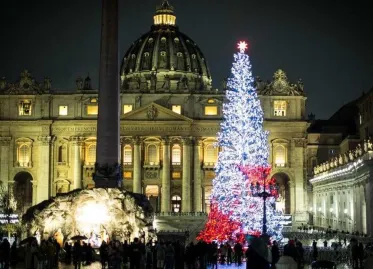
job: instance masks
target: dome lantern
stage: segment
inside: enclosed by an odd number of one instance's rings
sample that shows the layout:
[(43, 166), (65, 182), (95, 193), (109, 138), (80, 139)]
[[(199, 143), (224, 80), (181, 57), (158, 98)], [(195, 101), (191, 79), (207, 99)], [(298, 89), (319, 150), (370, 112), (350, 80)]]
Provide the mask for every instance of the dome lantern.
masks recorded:
[(161, 5), (157, 7), (155, 16), (154, 17), (154, 25), (170, 25), (175, 26), (176, 24), (176, 17), (174, 13), (174, 9), (169, 3), (167, 0), (163, 0), (163, 2)]

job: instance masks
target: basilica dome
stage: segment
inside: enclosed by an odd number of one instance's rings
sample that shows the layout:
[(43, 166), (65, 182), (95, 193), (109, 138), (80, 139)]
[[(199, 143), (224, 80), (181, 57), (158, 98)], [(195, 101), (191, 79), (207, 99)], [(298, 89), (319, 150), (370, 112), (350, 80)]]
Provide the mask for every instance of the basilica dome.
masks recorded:
[(154, 23), (151, 27), (150, 31), (143, 35), (132, 44), (125, 54), (121, 67), (121, 87), (122, 91), (138, 91), (142, 92), (151, 91), (155, 91), (159, 92), (166, 91), (206, 91), (211, 90), (211, 78), (209, 69), (205, 58), (202, 52), (195, 42), (185, 34), (181, 33), (176, 25), (176, 18), (173, 7), (165, 0), (157, 9), (154, 18)]

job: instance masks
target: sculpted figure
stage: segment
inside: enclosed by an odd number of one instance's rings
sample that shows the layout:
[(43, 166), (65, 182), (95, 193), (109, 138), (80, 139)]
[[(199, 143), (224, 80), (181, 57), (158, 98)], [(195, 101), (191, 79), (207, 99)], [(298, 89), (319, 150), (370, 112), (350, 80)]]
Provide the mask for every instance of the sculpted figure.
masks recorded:
[(6, 85), (6, 78), (4, 77), (2, 77), (0, 81), (0, 90), (1, 90), (5, 89)]
[(363, 143), (364, 147), (364, 152), (367, 152), (368, 150), (368, 143), (366, 139), (365, 139)]
[(163, 89), (168, 90), (170, 89), (170, 79), (169, 75), (165, 75), (164, 78), (164, 82), (162, 86)]
[(153, 72), (151, 75), (150, 80), (150, 86), (152, 90), (155, 90), (156, 88), (157, 78), (156, 73)]
[(346, 152), (343, 156), (344, 162), (346, 165), (349, 161), (349, 160), (347, 155)]
[(343, 159), (342, 155), (339, 155), (338, 161), (340, 166), (341, 165), (343, 164)]
[(368, 144), (367, 142), (368, 148), (368, 150), (372, 150), (373, 148), (373, 144), (371, 143), (371, 139), (368, 139)]
[(83, 86), (83, 81), (82, 77), (78, 77), (76, 81), (76, 85), (78, 90), (82, 90), (84, 85)]
[(349, 151), (348, 155), (349, 153), (349, 160), (352, 161), (354, 160), (354, 155), (352, 151)]

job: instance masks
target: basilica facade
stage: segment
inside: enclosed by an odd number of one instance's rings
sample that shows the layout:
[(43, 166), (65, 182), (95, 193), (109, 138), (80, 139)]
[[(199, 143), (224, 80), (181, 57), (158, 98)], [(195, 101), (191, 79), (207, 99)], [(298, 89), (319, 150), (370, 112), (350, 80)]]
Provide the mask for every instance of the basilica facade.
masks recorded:
[[(120, 71), (121, 83), (121, 119), (120, 124), (121, 144), (120, 148), (123, 179), (123, 187), (128, 190), (146, 195), (159, 215), (165, 217), (208, 212), (212, 181), (215, 175), (214, 169), (220, 148), (216, 146), (216, 135), (219, 131), (226, 86), (214, 90), (208, 63), (201, 50), (193, 40), (179, 30), (173, 8), (165, 1), (157, 8), (151, 29), (134, 42), (124, 55)], [(22, 72), (18, 81), (12, 83), (4, 78), (0, 81), (0, 177), (2, 183), (12, 189), (19, 202), (19, 208), (23, 210), (50, 197), (76, 189), (94, 188), (92, 175), (96, 158), (96, 133), (98, 109), (98, 90), (92, 88), (90, 77), (76, 79), (76, 88), (61, 92), (53, 88), (51, 79), (46, 78), (38, 83), (27, 70)], [(291, 83), (283, 70), (274, 71), (273, 79), (268, 81), (256, 77), (255, 84), (265, 116), (264, 128), (269, 131), (270, 162), (273, 168), (272, 175), (280, 185), (278, 208), (286, 214), (292, 214), (294, 222), (305, 223), (309, 221), (308, 203), (311, 196), (308, 180), (312, 174), (315, 156), (309, 154), (307, 131), (310, 124), (306, 119), (305, 111), (306, 97), (301, 79)]]

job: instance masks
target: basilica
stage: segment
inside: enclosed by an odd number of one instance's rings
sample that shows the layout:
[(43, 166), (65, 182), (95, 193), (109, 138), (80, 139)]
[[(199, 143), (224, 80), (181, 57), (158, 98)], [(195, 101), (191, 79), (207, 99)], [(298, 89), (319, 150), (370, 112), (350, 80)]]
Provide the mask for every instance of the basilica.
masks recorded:
[[(120, 148), (123, 180), (122, 185), (127, 190), (147, 195), (156, 213), (158, 225), (164, 229), (188, 229), (193, 222), (203, 222), (209, 209), (209, 200), (219, 148), (215, 146), (222, 116), (222, 107), (226, 86), (218, 89), (213, 88), (208, 62), (199, 46), (176, 25), (176, 17), (173, 7), (166, 0), (156, 10), (150, 30), (135, 40), (123, 57), (120, 72), (120, 100), (121, 108), (120, 125), (121, 143)], [(51, 78), (36, 82), (31, 73), (26, 70), (21, 73), (19, 81), (11, 82), (2, 77), (0, 84), (0, 182), (13, 190), (21, 211), (52, 197), (76, 189), (94, 188), (92, 177), (96, 155), (96, 141), (98, 106), (98, 90), (93, 88), (89, 77), (76, 79), (76, 88), (63, 91), (54, 90)], [(327, 133), (324, 127), (329, 125), (328, 121), (320, 122), (306, 116), (306, 93), (302, 80), (291, 81), (284, 70), (274, 70), (273, 78), (256, 78), (255, 84), (265, 116), (264, 126), (269, 133), (270, 162), (272, 166), (272, 175), (280, 186), (280, 196), (278, 200), (278, 209), (291, 216), (293, 223), (300, 223), (327, 226), (331, 223), (337, 228), (339, 219), (331, 220), (332, 216), (318, 214), (319, 202), (313, 191), (317, 189), (317, 195), (330, 195), (326, 187), (321, 183), (314, 168), (339, 154), (355, 148), (360, 140), (338, 127)], [(345, 229), (367, 231), (367, 226), (362, 224), (363, 214), (359, 214), (361, 226), (347, 225)], [(321, 173), (330, 173), (326, 169)]]

